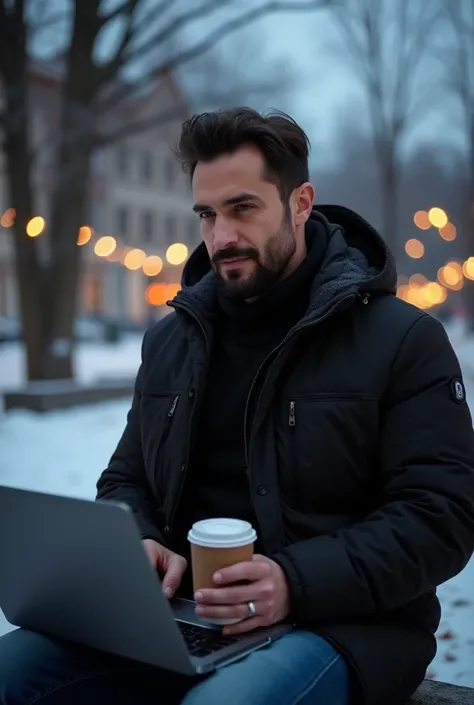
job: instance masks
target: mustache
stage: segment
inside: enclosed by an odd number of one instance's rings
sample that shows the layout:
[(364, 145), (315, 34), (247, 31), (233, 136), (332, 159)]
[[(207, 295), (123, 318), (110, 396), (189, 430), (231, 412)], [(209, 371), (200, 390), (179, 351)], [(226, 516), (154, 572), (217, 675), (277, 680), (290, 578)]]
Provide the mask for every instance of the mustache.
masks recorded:
[(224, 260), (236, 258), (248, 258), (253, 260), (258, 261), (259, 257), (259, 254), (257, 250), (253, 248), (245, 248), (245, 249), (233, 247), (228, 248), (215, 252), (211, 259), (212, 264), (216, 265)]

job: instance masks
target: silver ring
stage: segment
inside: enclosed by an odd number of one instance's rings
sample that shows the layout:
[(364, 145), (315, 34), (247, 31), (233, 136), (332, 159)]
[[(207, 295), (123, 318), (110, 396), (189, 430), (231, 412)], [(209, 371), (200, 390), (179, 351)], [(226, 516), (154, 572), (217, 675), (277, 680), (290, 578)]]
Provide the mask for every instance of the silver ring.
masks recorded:
[(256, 609), (255, 605), (253, 601), (249, 601), (247, 604), (248, 610), (248, 617), (250, 618), (255, 616), (256, 614)]

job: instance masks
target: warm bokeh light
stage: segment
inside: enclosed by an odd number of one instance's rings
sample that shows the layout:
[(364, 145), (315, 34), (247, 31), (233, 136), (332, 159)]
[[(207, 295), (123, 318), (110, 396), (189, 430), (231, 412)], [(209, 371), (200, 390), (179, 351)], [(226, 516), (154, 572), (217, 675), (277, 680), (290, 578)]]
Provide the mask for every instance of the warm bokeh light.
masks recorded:
[(452, 290), (457, 291), (461, 290), (463, 287), (463, 268), (458, 262), (452, 261), (454, 262), (449, 262), (438, 270), (438, 281), (444, 286)]
[(124, 258), (124, 266), (130, 270), (135, 270), (140, 269), (143, 265), (145, 261), (146, 257), (146, 253), (142, 250), (137, 248), (133, 248), (127, 252)]
[(167, 301), (173, 299), (181, 288), (180, 284), (176, 283), (167, 284), (165, 283), (157, 282), (149, 285), (146, 290), (145, 295), (146, 300), (150, 305), (157, 306), (165, 305)]
[(155, 276), (159, 274), (163, 268), (163, 262), (160, 257), (155, 255), (151, 255), (146, 258), (143, 264), (143, 272), (148, 276)]
[(181, 284), (179, 283), (171, 283), (167, 285), (168, 287), (167, 292), (168, 290), (168, 299), (170, 300), (174, 298), (178, 293), (181, 289)]
[(29, 237), (36, 237), (40, 235), (44, 231), (46, 224), (45, 220), (40, 216), (35, 216), (29, 220), (26, 226), (26, 232)]
[(414, 218), (414, 222), (417, 227), (422, 230), (428, 230), (431, 226), (431, 224), (428, 213), (429, 212), (422, 210), (415, 212)]
[(464, 263), (462, 267), (462, 272), (465, 278), (469, 279), (470, 280), (474, 280), (474, 257), (469, 257)]
[(418, 259), (424, 256), (424, 245), (420, 240), (416, 239), (409, 239), (405, 244), (405, 250), (408, 256), (414, 259)]
[(184, 263), (188, 256), (188, 250), (187, 246), (181, 243), (176, 243), (170, 246), (169, 246), (166, 252), (166, 258), (170, 265), (180, 265)]
[(411, 275), (408, 281), (411, 287), (412, 286), (422, 286), (428, 283), (428, 280), (425, 275), (424, 275), (420, 273), (416, 273), (412, 275)]
[(447, 289), (436, 282), (427, 281), (423, 284), (414, 284), (402, 285), (397, 291), (397, 296), (402, 299), (421, 309), (430, 309), (445, 302), (447, 298)]
[(93, 234), (93, 230), (91, 227), (84, 225), (79, 228), (77, 241), (77, 245), (82, 246), (89, 242)]
[(407, 294), (410, 288), (411, 287), (407, 284), (401, 284), (397, 289), (397, 297), (406, 300)]
[(0, 225), (5, 228), (11, 227), (15, 224), (16, 213), (15, 209), (9, 208), (3, 213), (0, 219)]
[(97, 256), (102, 257), (107, 257), (116, 249), (117, 245), (115, 238), (111, 236), (103, 236), (96, 242), (94, 248), (94, 252)]
[(429, 282), (426, 286), (422, 287), (422, 295), (425, 300), (429, 306), (439, 305), (445, 302), (447, 298), (447, 292), (445, 288), (436, 282)]
[(456, 233), (456, 228), (453, 223), (447, 222), (445, 225), (439, 228), (439, 233), (442, 238), (446, 241), (451, 241), (455, 240), (457, 232)]
[(117, 246), (111, 253), (107, 255), (107, 261), (112, 262), (123, 264), (123, 249), (120, 248), (119, 244), (117, 244)]
[(429, 210), (428, 214), (430, 222), (434, 227), (441, 228), (445, 226), (448, 221), (448, 217), (444, 210), (438, 207), (434, 207)]

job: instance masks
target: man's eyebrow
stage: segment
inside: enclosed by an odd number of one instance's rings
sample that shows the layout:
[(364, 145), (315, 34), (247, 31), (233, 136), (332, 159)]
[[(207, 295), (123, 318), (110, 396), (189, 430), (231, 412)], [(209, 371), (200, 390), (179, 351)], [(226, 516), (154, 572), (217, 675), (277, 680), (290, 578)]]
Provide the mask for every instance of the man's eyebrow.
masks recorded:
[[(227, 206), (237, 205), (241, 203), (252, 201), (257, 201), (260, 203), (262, 202), (260, 198), (255, 194), (247, 192), (244, 192), (223, 201), (222, 205), (226, 207)], [(211, 206), (204, 204), (196, 203), (193, 207), (193, 211), (197, 213), (203, 212), (209, 210), (213, 210)]]

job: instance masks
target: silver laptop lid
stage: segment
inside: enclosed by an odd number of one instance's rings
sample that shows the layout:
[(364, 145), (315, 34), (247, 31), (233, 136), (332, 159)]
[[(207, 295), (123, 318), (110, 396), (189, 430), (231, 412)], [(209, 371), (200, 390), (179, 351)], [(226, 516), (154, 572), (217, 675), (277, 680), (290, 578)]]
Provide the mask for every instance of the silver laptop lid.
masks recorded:
[(8, 621), (14, 625), (73, 641), (94, 648), (180, 672), (193, 674), (196, 670), (175, 622), (170, 604), (162, 593), (159, 578), (151, 566), (141, 545), (139, 533), (131, 511), (126, 505), (109, 502), (96, 502), (0, 486), (0, 605)]

